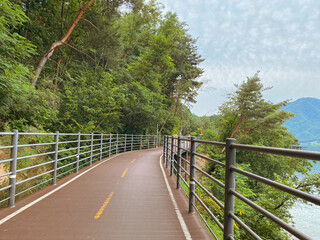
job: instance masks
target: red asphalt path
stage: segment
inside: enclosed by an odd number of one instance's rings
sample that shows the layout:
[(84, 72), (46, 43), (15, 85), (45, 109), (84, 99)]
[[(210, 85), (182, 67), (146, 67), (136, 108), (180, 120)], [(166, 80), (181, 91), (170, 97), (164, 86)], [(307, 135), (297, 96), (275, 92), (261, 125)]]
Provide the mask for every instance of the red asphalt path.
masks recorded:
[[(188, 214), (187, 199), (182, 191), (175, 189), (176, 177), (168, 177), (169, 169), (165, 170), (168, 181), (186, 226), (186, 228), (190, 235), (183, 230), (167, 188), (164, 176), (159, 163), (160, 156), (162, 152), (160, 148), (150, 150), (136, 151), (120, 154), (107, 161), (104, 160), (93, 165), (92, 169), (88, 167), (81, 170), (79, 174), (73, 174), (63, 179), (59, 180), (56, 186), (48, 186), (17, 202), (15, 208), (0, 209), (0, 239), (10, 240), (21, 239), (31, 240), (46, 239), (104, 239), (116, 240), (133, 239), (170, 239), (174, 240), (185, 239), (212, 239), (204, 225), (196, 214)], [(38, 202), (4, 222), (2, 220), (53, 190), (58, 188), (80, 174), (84, 174), (75, 180)]]

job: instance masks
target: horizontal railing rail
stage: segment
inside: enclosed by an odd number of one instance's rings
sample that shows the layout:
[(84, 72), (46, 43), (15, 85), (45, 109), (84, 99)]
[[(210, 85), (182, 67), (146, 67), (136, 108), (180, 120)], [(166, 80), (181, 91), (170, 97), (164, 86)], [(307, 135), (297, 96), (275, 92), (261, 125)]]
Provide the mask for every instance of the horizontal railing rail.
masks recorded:
[[(201, 214), (195, 203), (195, 199), (199, 203), (217, 225), (223, 232), (223, 240), (234, 239), (234, 224), (237, 223), (252, 239), (262, 239), (253, 230), (234, 213), (235, 203), (235, 197), (252, 208), (277, 225), (299, 239), (311, 239), (308, 235), (298, 230), (268, 211), (247, 198), (235, 190), (235, 183), (236, 173), (267, 185), (316, 205), (320, 206), (320, 198), (316, 196), (271, 180), (253, 173), (240, 169), (236, 167), (236, 150), (252, 151), (270, 154), (300, 158), (318, 161), (320, 160), (320, 152), (307, 151), (277, 148), (237, 144), (235, 139), (229, 139), (225, 142), (219, 142), (196, 139), (195, 137), (169, 136), (164, 136), (163, 143), (163, 162), (168, 169), (169, 167), (170, 176), (176, 176), (177, 180), (177, 189), (181, 189), (181, 183), (184, 183), (187, 189), (183, 188), (189, 200), (189, 213), (198, 212), (215, 239), (218, 239), (214, 232)], [(196, 144), (203, 144), (212, 145), (225, 148), (225, 163), (200, 154), (196, 152)], [(196, 166), (196, 157), (203, 159), (225, 169), (224, 183), (223, 183), (200, 168)], [(207, 189), (196, 178), (196, 171), (200, 173), (206, 177), (208, 181), (212, 181), (218, 186), (224, 189), (224, 196), (223, 203)], [(207, 204), (196, 192), (196, 187), (200, 188), (224, 213), (224, 219), (222, 224)], [(181, 156), (184, 152), (185, 157)]]
[(55, 185), (57, 181), (65, 176), (75, 172), (78, 173), (81, 168), (92, 165), (95, 162), (112, 155), (124, 152), (154, 148), (160, 146), (163, 138), (159, 135), (110, 134), (78, 133), (62, 133), (58, 132), (52, 133), (26, 133), (15, 130), (12, 132), (0, 132), (0, 144), (1, 156), (5, 156), (2, 160), (0, 157), (0, 168), (2, 171), (0, 175), (0, 207), (7, 206), (14, 207), (17, 197), (22, 197), (43, 187), (50, 184)]

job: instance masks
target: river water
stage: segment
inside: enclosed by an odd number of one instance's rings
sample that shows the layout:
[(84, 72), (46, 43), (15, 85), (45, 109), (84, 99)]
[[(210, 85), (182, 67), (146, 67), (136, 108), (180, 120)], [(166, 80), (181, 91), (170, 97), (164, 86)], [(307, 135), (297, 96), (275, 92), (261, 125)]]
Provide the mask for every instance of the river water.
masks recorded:
[[(313, 239), (320, 239), (320, 206), (319, 206), (312, 204), (306, 204), (302, 202), (298, 201), (293, 207), (290, 211), (293, 217), (293, 221), (295, 222), (295, 228), (310, 236)], [(320, 145), (316, 146), (309, 144), (301, 144), (307, 147), (307, 150), (315, 151), (319, 151), (320, 153)], [(320, 161), (318, 161), (313, 167), (311, 173), (315, 173), (320, 171)]]

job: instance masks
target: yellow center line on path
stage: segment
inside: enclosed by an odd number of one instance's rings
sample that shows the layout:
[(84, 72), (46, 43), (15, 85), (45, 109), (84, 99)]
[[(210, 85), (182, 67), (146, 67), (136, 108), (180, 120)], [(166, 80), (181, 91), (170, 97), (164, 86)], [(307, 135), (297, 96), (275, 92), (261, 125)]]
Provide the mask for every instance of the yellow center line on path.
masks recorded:
[(125, 178), (124, 177), (128, 170), (128, 168), (126, 168), (126, 169), (123, 173), (121, 177), (121, 178)]
[(136, 159), (133, 159), (130, 163), (132, 163), (130, 164), (134, 163)]
[(114, 193), (115, 192), (111, 192), (108, 197), (98, 211), (94, 217), (94, 219), (96, 219), (100, 218), (100, 217), (103, 212), (105, 208), (108, 204), (112, 197)]

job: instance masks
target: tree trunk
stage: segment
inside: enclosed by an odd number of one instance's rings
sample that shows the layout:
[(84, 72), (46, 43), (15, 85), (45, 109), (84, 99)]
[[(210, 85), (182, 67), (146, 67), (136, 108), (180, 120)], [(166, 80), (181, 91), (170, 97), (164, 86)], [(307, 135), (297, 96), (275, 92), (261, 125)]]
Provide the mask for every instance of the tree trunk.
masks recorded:
[(171, 113), (171, 110), (167, 115), (164, 122), (161, 126), (160, 130), (159, 131), (159, 135), (160, 135), (169, 117)]
[(58, 61), (57, 59), (56, 73), (56, 77), (53, 81), (53, 88), (54, 90), (58, 89), (59, 81), (58, 82), (59, 75), (60, 65), (63, 60), (63, 57), (59, 57)]
[(96, 126), (94, 130), (93, 129), (93, 133), (95, 133), (102, 123), (106, 118), (107, 117), (103, 118), (102, 118)]
[[(239, 127), (242, 120), (242, 114), (240, 114), (240, 116), (236, 126), (235, 127), (230, 137), (231, 138), (233, 138)], [(222, 154), (224, 154), (226, 150), (226, 148), (224, 147), (221, 153)]]
[(175, 100), (175, 102), (171, 109), (171, 110), (167, 115), (164, 122), (161, 127), (159, 131), (159, 133), (160, 135), (162, 131), (170, 115), (170, 114), (174, 114), (175, 112), (176, 106), (178, 102), (179, 98), (178, 96)]
[(240, 116), (236, 126), (235, 127), (230, 137), (231, 138), (233, 138), (239, 127), (242, 120), (242, 114), (240, 114)]
[(42, 58), (39, 63), (37, 68), (31, 81), (31, 85), (34, 86), (36, 86), (37, 82), (38, 79), (44, 66), (49, 58), (51, 57), (56, 47), (60, 46), (68, 39), (72, 32), (75, 27), (81, 18), (84, 12), (95, 0), (91, 0), (83, 6), (80, 10), (76, 18), (73, 22), (69, 29), (62, 39), (59, 41), (54, 42), (51, 46), (49, 50)]

